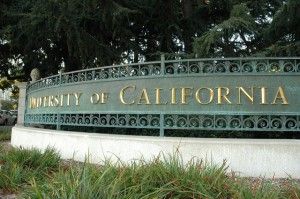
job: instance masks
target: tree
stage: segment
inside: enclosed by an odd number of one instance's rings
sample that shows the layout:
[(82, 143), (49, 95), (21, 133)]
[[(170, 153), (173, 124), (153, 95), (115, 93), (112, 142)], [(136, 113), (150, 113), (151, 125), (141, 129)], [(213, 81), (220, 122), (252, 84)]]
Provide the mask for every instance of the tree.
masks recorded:
[[(195, 39), (194, 46), (194, 51), (201, 57), (212, 55), (224, 56), (231, 57), (235, 55), (236, 53), (241, 54), (250, 54), (252, 50), (250, 45), (251, 41), (251, 37), (254, 37), (256, 33), (254, 20), (250, 14), (250, 11), (245, 4), (234, 5), (230, 14), (230, 18), (215, 26), (210, 30), (205, 33), (200, 37)], [(245, 46), (245, 48), (242, 47)]]
[(296, 0), (290, 0), (283, 4), (276, 14), (270, 26), (266, 29), (264, 37), (266, 38), (268, 47), (262, 52), (266, 55), (283, 56), (300, 56), (300, 1)]
[(158, 60), (161, 53), (166, 53), (168, 58), (181, 57), (192, 57), (196, 55), (200, 57), (235, 56), (299, 56), (299, 20), (299, 0), (161, 0), (67, 0), (63, 1), (49, 0), (1, 0), (0, 5), (0, 76), (10, 79), (28, 80), (30, 72), (33, 68), (39, 68), (43, 77), (55, 74), (61, 69), (68, 71), (114, 64), (143, 61)]
[(120, 46), (119, 42), (125, 33), (120, 34), (120, 25), (122, 17), (131, 11), (125, 8), (120, 5), (108, 0), (104, 1), (88, 0), (89, 1), (71, 0), (58, 2), (53, 0), (51, 1), (45, 0), (17, 1), (8, 6), (4, 16), (10, 23), (2, 28), (3, 35), (9, 35), (7, 46), (14, 50), (13, 54), (18, 55), (23, 62), (23, 71), (27, 77), (32, 68), (39, 68), (43, 75), (48, 75), (56, 73), (62, 66), (62, 62), (66, 71), (75, 70), (87, 67), (89, 64), (96, 63), (101, 65), (110, 64), (120, 60), (120, 55), (123, 50)]
[(201, 36), (194, 39), (194, 51), (199, 57), (232, 56), (299, 56), (300, 54), (299, 38), (300, 30), (299, 22), (300, 20), (300, 2), (296, 0), (282, 1), (262, 0), (264, 1), (254, 1), (242, 3), (238, 3), (235, 1), (229, 1), (233, 5), (230, 9), (230, 17), (222, 22), (215, 25)]
[(4, 100), (0, 100), (0, 103), (1, 107), (0, 108), (4, 110), (15, 110), (17, 106), (16, 103), (15, 103), (11, 101)]

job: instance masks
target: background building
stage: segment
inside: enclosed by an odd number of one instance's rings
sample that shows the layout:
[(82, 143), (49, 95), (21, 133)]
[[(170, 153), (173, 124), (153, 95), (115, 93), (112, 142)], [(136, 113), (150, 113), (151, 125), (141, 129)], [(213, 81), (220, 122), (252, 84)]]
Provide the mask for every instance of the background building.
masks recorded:
[(6, 89), (8, 90), (0, 90), (0, 109), (2, 109), (2, 105), (3, 101), (11, 101), (11, 97), (10, 99), (11, 93), (11, 89)]

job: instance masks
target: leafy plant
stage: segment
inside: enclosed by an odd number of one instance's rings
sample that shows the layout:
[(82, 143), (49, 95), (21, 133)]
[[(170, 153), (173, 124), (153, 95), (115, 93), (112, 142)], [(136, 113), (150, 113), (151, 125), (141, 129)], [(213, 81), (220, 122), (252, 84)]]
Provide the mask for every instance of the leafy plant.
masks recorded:
[(35, 149), (29, 149), (13, 148), (10, 150), (2, 150), (0, 157), (0, 188), (9, 192), (12, 191), (16, 191), (28, 183), (33, 178), (39, 181), (44, 179), (46, 175), (57, 170), (59, 166), (60, 160), (60, 155), (54, 150), (48, 147), (43, 153), (39, 150)]

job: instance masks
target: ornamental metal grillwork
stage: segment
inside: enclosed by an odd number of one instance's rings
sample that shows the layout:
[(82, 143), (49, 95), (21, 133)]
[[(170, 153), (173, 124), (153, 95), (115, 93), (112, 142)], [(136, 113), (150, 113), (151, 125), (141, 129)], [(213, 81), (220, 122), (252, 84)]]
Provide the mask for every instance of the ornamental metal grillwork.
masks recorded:
[(96, 114), (98, 113), (90, 114), (69, 114), (26, 114), (25, 121), (28, 124), (38, 124), (61, 125), (81, 126), (102, 127), (136, 128), (151, 128), (158, 129), (162, 128), (167, 129), (196, 129), (203, 130), (207, 129), (222, 130), (246, 130), (269, 131), (279, 130), (298, 131), (300, 130), (300, 115), (222, 115), (207, 115), (171, 114), (167, 115), (159, 114), (116, 114), (106, 113)]
[(138, 128), (159, 129), (162, 137), (165, 129), (219, 130), (258, 131), (300, 131), (300, 58), (238, 58), (167, 60), (162, 56), (161, 61), (121, 65), (116, 65), (64, 73), (41, 79), (27, 86), (25, 122), (26, 125), (42, 125), (71, 126), (108, 127), (125, 128)]
[(161, 61), (122, 65), (116, 65), (77, 71), (73, 72), (64, 73), (60, 75), (56, 75), (36, 81), (28, 86), (28, 91), (32, 91), (38, 89), (56, 86), (62, 84), (70, 84), (80, 82), (113, 79), (132, 78), (136, 77), (159, 76), (182, 75), (197, 75), (201, 76), (206, 75), (224, 75), (228, 74), (239, 75), (247, 74), (256, 75), (267, 75), (294, 74), (300, 74), (300, 58), (222, 58), (216, 59), (210, 58), (212, 59), (198, 59), (176, 60), (166, 60), (162, 59)]

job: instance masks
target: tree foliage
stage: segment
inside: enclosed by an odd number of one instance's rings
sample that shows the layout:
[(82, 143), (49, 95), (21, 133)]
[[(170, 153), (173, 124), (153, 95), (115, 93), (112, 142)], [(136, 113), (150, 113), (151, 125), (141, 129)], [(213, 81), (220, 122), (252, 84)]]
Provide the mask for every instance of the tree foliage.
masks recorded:
[(17, 106), (18, 105), (14, 102), (6, 100), (0, 100), (0, 104), (1, 106), (0, 108), (4, 110), (15, 110)]
[(272, 23), (268, 29), (267, 27), (265, 34), (265, 38), (267, 38), (269, 46), (266, 48), (265, 53), (266, 55), (283, 56), (300, 56), (300, 0), (290, 0), (285, 3), (278, 11), (275, 15)]
[(170, 57), (179, 56), (193, 57), (240, 56), (298, 56), (300, 52), (300, 0), (171, 0), (67, 0), (63, 1), (51, 0), (1, 0), (0, 5), (0, 74), (11, 79), (29, 80), (30, 71), (34, 68), (39, 68), (43, 76), (55, 74), (61, 69), (67, 71), (126, 62), (132, 62), (156, 60), (162, 52)]
[(244, 51), (252, 51), (248, 48), (244, 49), (242, 45), (247, 45), (247, 44), (251, 37), (255, 36), (256, 32), (255, 23), (253, 19), (250, 15), (250, 11), (245, 4), (234, 5), (230, 14), (230, 18), (216, 25), (211, 29), (206, 32), (200, 37), (195, 39), (194, 46), (196, 52), (199, 52), (199, 56), (203, 57), (216, 54), (220, 56), (234, 56), (236, 52), (240, 51), (239, 54), (243, 54)]

